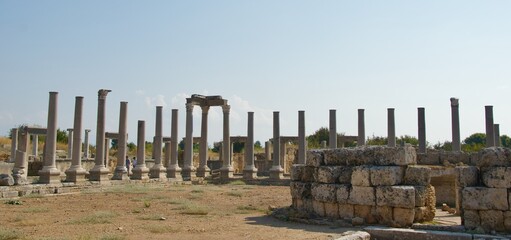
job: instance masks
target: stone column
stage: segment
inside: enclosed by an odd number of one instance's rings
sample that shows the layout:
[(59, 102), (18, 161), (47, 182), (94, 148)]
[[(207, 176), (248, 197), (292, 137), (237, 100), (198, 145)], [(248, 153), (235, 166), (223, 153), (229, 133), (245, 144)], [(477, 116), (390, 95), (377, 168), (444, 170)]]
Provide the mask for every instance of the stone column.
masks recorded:
[(494, 137), (495, 147), (501, 147), (500, 134), (500, 129), (499, 124), (494, 124)]
[(171, 148), (170, 150), (171, 154), (170, 163), (167, 170), (167, 177), (170, 178), (181, 178), (181, 169), (178, 164), (178, 131), (178, 109), (172, 109), (172, 113), (171, 140)]
[(461, 150), (460, 131), (459, 114), (459, 101), (457, 98), (451, 97), (453, 98), (450, 98), (451, 105), (452, 131), (452, 151), (455, 151), (460, 152)]
[(184, 163), (183, 168), (181, 173), (182, 173), (183, 180), (191, 180), (191, 177), (193, 173), (196, 169), (193, 165), (193, 109), (194, 105), (190, 103), (187, 103), (186, 106), (186, 131), (185, 142), (184, 159)]
[(89, 145), (89, 132), (92, 130), (88, 129), (85, 129), (84, 146), (84, 157), (85, 159), (89, 159), (90, 158)]
[(39, 135), (36, 134), (32, 135), (32, 155), (34, 155), (37, 159), (38, 155), (38, 136)]
[(106, 99), (107, 95), (111, 90), (102, 89), (98, 91), (98, 109), (97, 118), (96, 141), (96, 145), (95, 164), (93, 168), (89, 172), (89, 180), (94, 181), (108, 181), (109, 169), (105, 167), (104, 161), (105, 157), (105, 128), (106, 106)]
[(72, 159), (73, 153), (73, 129), (71, 128), (69, 128), (67, 129), (68, 133), (67, 154), (67, 158), (70, 159)]
[(128, 102), (121, 102), (120, 105), (119, 128), (118, 134), (117, 145), (118, 146), (117, 153), (117, 164), (113, 175), (112, 180), (129, 180), (128, 171), (128, 166), (126, 166), (127, 148), (127, 122), (128, 106)]
[(272, 167), (269, 171), (270, 177), (270, 179), (282, 179), (284, 171), (281, 165), (280, 144), (280, 124), (279, 113), (280, 112), (277, 111), (273, 112), (273, 162)]
[(306, 162), (306, 158), (307, 144), (305, 132), (305, 112), (303, 111), (299, 111), (298, 114), (298, 139), (299, 143), (298, 144), (298, 164), (305, 164)]
[(336, 111), (335, 109), (331, 109), (329, 113), (329, 148), (337, 148), (337, 137), (336, 118)]
[(426, 153), (426, 132), (425, 113), (425, 108), (421, 107), (419, 107), (418, 110), (418, 138), (419, 144), (418, 149), (418, 153)]
[(109, 156), (111, 145), (111, 140), (110, 138), (106, 138), (105, 140), (105, 144), (104, 148), (105, 150), (104, 157), (105, 155), (104, 160), (104, 164), (106, 168), (109, 168)]
[(234, 170), (232, 166), (230, 146), (231, 146), (230, 139), (230, 125), (229, 121), (230, 111), (230, 105), (224, 105), (222, 106), (223, 114), (223, 146), (222, 144), (223, 150), (223, 165), (221, 169), (220, 170), (220, 178), (223, 179), (228, 179), (233, 177)]
[(11, 151), (10, 162), (15, 162), (16, 158), (16, 154), (18, 141), (18, 128), (12, 128), (11, 131)]
[(45, 151), (44, 164), (43, 168), (39, 172), (39, 183), (48, 184), (60, 183), (60, 171), (56, 167), (56, 154), (57, 132), (57, 119), (58, 92), (50, 92), (49, 104), (48, 117)]
[(323, 142), (322, 140), (320, 144), (322, 149), (326, 149), (327, 147), (327, 143), (324, 139)]
[(208, 134), (208, 112), (210, 107), (208, 106), (202, 106), (201, 133), (200, 145), (199, 160), (199, 167), (197, 170), (197, 177), (206, 177), (210, 175), (210, 170), (208, 166), (207, 167), (208, 151), (208, 146), (207, 142)]
[(358, 131), (357, 146), (364, 146), (365, 144), (365, 124), (364, 113), (364, 109), (358, 109)]
[(22, 131), (18, 132), (19, 138), (18, 148), (15, 155), (16, 157), (13, 168), (12, 173), (13, 178), (14, 182), (14, 185), (23, 185), (28, 184), (27, 178), (28, 172), (28, 153), (29, 135), (25, 126)]
[(153, 149), (154, 153), (154, 164), (152, 168), (150, 170), (150, 178), (162, 179), (166, 178), (165, 174), (166, 170), (162, 162), (162, 144), (163, 140), (162, 119), (163, 121), (162, 111), (163, 107), (161, 106), (157, 106), (156, 109), (156, 120), (155, 133)]
[(387, 109), (388, 117), (388, 122), (387, 120), (388, 126), (388, 146), (391, 147), (396, 147), (396, 142), (395, 125), (395, 121), (394, 108), (389, 108)]
[(132, 171), (131, 179), (136, 180), (148, 180), (149, 178), (148, 174), (150, 170), (146, 167), (145, 158), (145, 121), (140, 120), (138, 121), (137, 140), (137, 164), (133, 170)]
[(485, 106), (485, 110), (486, 128), (486, 147), (493, 147), (495, 146), (494, 129), (493, 108), (493, 106)]
[(270, 160), (272, 159), (271, 152), (271, 143), (270, 141), (266, 141), (265, 144), (265, 152), (266, 160)]
[[(167, 170), (170, 164), (171, 154), (171, 143), (170, 141), (166, 141), (165, 143), (164, 141), (164, 151), (163, 162), (166, 167)], [(167, 175), (166, 171), (165, 173), (165, 177)]]
[(245, 144), (245, 166), (243, 170), (243, 178), (248, 180), (257, 178), (257, 169), (254, 164), (254, 112), (248, 112), (247, 136), (247, 141)]
[(82, 131), (83, 101), (83, 97), (78, 95), (75, 99), (74, 125), (73, 128), (74, 132), (73, 137), (72, 162), (70, 168), (65, 171), (66, 177), (66, 182), (80, 183), (85, 181), (86, 170), (82, 167), (81, 158), (81, 150), (82, 146), (81, 137)]

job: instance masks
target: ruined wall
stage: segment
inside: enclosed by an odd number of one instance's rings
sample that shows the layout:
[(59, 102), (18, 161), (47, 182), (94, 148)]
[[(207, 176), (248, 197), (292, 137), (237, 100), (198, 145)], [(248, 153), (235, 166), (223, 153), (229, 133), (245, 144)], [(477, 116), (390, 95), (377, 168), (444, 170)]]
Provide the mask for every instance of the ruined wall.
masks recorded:
[(427, 167), (416, 166), (416, 155), (415, 150), (411, 145), (393, 148), (380, 146), (335, 149), (313, 150), (307, 152), (307, 165), (294, 165), (291, 174), (291, 193), (293, 201), (292, 206), (298, 210), (334, 219), (340, 219), (359, 223), (374, 224), (381, 224), (400, 227), (411, 226), (413, 222), (421, 222), (433, 219), (435, 210), (435, 199), (434, 188), (429, 184), (431, 170)]

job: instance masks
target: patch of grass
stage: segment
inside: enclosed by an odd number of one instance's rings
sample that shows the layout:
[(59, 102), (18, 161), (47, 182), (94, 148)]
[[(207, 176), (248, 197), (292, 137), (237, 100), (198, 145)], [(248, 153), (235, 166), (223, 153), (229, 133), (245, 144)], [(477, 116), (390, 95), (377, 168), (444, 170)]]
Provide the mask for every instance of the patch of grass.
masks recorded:
[(117, 216), (115, 213), (106, 211), (99, 211), (89, 215), (85, 216), (75, 220), (71, 221), (70, 224), (100, 224), (111, 223), (111, 219)]
[(145, 208), (149, 208), (151, 206), (151, 202), (147, 200), (145, 201), (144, 202), (144, 206)]
[(8, 229), (0, 226), (0, 240), (10, 240), (21, 239), (23, 234), (20, 232), (16, 230)]
[(39, 194), (29, 194), (22, 197), (23, 198), (34, 199), (39, 198), (43, 198), (46, 196)]
[(230, 191), (232, 192), (228, 192), (227, 195), (230, 196), (238, 197), (242, 197), (243, 193), (242, 195), (242, 192), (238, 191)]
[(102, 237), (98, 239), (103, 240), (123, 240), (127, 238), (125, 236), (115, 235), (104, 235), (106, 236), (102, 236)]
[(205, 215), (209, 214), (209, 210), (206, 207), (194, 204), (195, 203), (190, 203), (182, 205), (181, 214), (190, 215)]
[(27, 208), (22, 210), (23, 213), (45, 213), (50, 211), (49, 209), (40, 207), (30, 207), (32, 208)]
[(171, 233), (175, 233), (180, 232), (180, 229), (169, 226), (155, 225), (145, 225), (143, 228), (149, 232), (155, 234)]
[(145, 215), (137, 217), (137, 219), (142, 220), (151, 220), (155, 221), (157, 220), (161, 220), (162, 216), (154, 214), (150, 215)]
[(246, 183), (244, 181), (240, 180), (235, 180), (229, 183), (231, 185), (246, 185)]
[(132, 212), (133, 213), (137, 214), (143, 212), (139, 209), (133, 209)]
[(235, 213), (240, 214), (246, 214), (257, 211), (258, 212), (264, 212), (264, 211), (254, 206), (250, 205), (246, 206), (238, 206), (236, 211), (235, 212)]
[(170, 204), (175, 205), (179, 205), (187, 203), (188, 201), (184, 199), (170, 199), (164, 202)]
[(8, 200), (4, 202), (5, 204), (14, 205), (21, 205), (23, 204), (22, 201), (18, 200)]
[(202, 189), (194, 189), (190, 192), (193, 193), (202, 193), (205, 191)]

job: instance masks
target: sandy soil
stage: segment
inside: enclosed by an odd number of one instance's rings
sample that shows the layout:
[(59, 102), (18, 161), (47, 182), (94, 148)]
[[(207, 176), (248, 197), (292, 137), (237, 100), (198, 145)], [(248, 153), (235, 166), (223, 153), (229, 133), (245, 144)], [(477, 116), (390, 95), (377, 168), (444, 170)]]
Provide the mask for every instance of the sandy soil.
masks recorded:
[(268, 206), (281, 207), (289, 206), (291, 202), (288, 186), (265, 186), (229, 184), (225, 185), (157, 185), (153, 184), (143, 185), (126, 184), (98, 189), (90, 189), (71, 194), (40, 197), (24, 197), (19, 199), (22, 205), (0, 204), (0, 239), (328, 239), (350, 229), (312, 225), (281, 221), (267, 215)]

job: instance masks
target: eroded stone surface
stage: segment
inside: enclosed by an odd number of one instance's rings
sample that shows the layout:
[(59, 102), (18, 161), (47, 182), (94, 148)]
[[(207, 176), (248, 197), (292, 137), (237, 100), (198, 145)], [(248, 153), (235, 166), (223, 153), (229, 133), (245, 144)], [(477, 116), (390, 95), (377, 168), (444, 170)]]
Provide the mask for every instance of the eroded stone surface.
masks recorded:
[(324, 156), (323, 151), (319, 150), (311, 150), (307, 151), (306, 161), (306, 165), (311, 166), (318, 167), (324, 164)]
[(344, 169), (344, 167), (336, 166), (320, 166), (315, 173), (315, 182), (324, 183), (335, 183), (338, 181), (339, 177)]
[(371, 186), (387, 186), (398, 185), (402, 182), (404, 174), (404, 168), (399, 166), (375, 166), (377, 167), (372, 167), (370, 168), (370, 172)]
[(490, 188), (511, 188), (511, 168), (507, 167), (492, 167), (488, 168), (483, 168), (481, 169), (482, 175), (482, 181), (484, 185)]
[(311, 188), (311, 192), (313, 199), (324, 202), (334, 203), (338, 202), (336, 200), (336, 185), (334, 184), (327, 184), (313, 183)]
[(463, 200), (462, 205), (465, 210), (507, 210), (509, 209), (507, 189), (499, 188), (472, 187), (471, 187), (467, 187), (462, 190), (462, 198)]
[(376, 187), (376, 204), (379, 206), (388, 206), (406, 208), (415, 208), (415, 191), (414, 187), (410, 186), (385, 186), (383, 187)]
[(404, 183), (407, 185), (423, 186), (427, 186), (430, 182), (431, 174), (431, 170), (429, 167), (423, 166), (415, 166), (411, 165), (413, 166), (408, 166), (405, 171)]
[(353, 186), (349, 195), (348, 203), (358, 205), (367, 205), (374, 206), (376, 205), (375, 198), (375, 189), (372, 187), (365, 187)]
[(336, 197), (337, 203), (343, 204), (348, 203), (348, 201), (350, 193), (350, 186), (346, 184), (340, 184), (342, 185), (337, 185), (336, 193)]
[(498, 166), (503, 167), (510, 166), (511, 149), (505, 148), (495, 147), (491, 147), (489, 148), (485, 148), (481, 150), (478, 154), (478, 156), (479, 160), (475, 163), (479, 167), (496, 167)]
[(407, 227), (412, 225), (415, 215), (415, 209), (413, 208), (410, 209), (406, 208), (401, 208), (395, 207), (397, 208), (393, 208), (393, 219), (395, 226), (400, 227)]
[(370, 168), (366, 166), (361, 166), (357, 167), (354, 167), (352, 173), (351, 180), (351, 184), (354, 186), (360, 186), (367, 187), (371, 186), (370, 177)]
[(483, 210), (479, 211), (480, 221), (481, 219), (481, 225), (486, 232), (489, 232), (494, 230), (497, 231), (503, 231), (505, 230), (504, 225), (504, 216), (502, 211), (494, 210)]
[(477, 210), (465, 210), (463, 214), (464, 220), (464, 224), (465, 228), (470, 229), (474, 229), (479, 226), (480, 226), (480, 219), (479, 214)]

